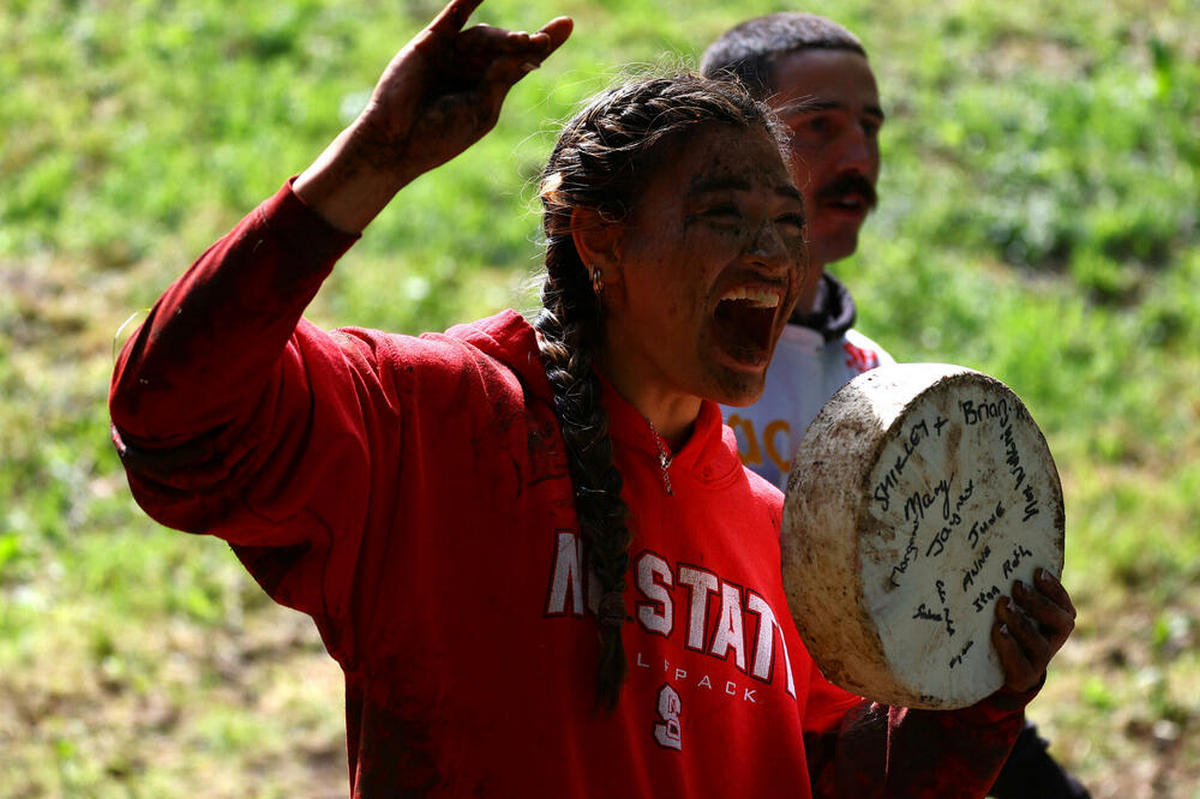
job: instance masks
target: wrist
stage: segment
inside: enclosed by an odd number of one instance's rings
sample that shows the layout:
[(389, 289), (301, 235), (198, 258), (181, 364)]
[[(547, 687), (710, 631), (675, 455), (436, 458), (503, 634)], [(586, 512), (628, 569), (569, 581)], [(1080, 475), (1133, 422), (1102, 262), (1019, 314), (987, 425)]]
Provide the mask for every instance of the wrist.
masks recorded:
[(382, 144), (359, 119), (337, 137), (313, 163), (294, 182), (292, 191), (335, 228), (351, 234), (358, 234), (384, 209), (398, 191), (414, 179), (421, 172), (403, 169), (403, 158), (398, 155), (395, 147)]

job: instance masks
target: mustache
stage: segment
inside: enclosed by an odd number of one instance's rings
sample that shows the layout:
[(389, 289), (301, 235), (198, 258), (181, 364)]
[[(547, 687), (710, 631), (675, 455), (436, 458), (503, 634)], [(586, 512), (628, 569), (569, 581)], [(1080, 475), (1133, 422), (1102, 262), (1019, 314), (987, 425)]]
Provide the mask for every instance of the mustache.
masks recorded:
[(864, 199), (868, 207), (872, 209), (877, 205), (878, 199), (877, 193), (872, 183), (863, 176), (856, 173), (845, 173), (826, 184), (814, 195), (814, 200), (821, 201), (834, 200), (843, 195), (850, 193), (860, 194)]

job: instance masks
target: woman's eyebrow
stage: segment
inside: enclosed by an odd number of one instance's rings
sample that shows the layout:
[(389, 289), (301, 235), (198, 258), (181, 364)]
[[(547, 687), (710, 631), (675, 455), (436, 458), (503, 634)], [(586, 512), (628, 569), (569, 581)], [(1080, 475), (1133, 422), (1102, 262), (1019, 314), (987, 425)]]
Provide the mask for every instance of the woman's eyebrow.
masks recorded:
[[(735, 176), (720, 176), (708, 178), (700, 178), (690, 186), (687, 193), (687, 197), (694, 197), (706, 194), (730, 191), (749, 191), (751, 187), (750, 182), (743, 178)], [(774, 194), (802, 202), (802, 195), (792, 184), (780, 184), (773, 188)]]
[(689, 187), (687, 194), (693, 196), (702, 194), (729, 191), (749, 191), (751, 187), (749, 181), (744, 178), (736, 176), (703, 176), (694, 180)]

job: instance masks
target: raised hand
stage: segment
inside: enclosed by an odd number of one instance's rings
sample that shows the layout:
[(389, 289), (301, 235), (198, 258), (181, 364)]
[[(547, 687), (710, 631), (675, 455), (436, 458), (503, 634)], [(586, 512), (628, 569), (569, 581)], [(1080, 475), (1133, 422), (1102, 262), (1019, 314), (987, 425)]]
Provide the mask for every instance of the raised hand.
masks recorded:
[(1011, 600), (1005, 597), (997, 605), (997, 623), (993, 626), (992, 639), (997, 650), (1006, 679), (1006, 687), (1013, 691), (1024, 692), (1036, 687), (1042, 680), (1049, 662), (1063, 645), (1074, 628), (1076, 611), (1066, 590), (1059, 581), (1042, 568), (1035, 571), (1034, 587), (1018, 581), (1014, 586)]
[(335, 225), (353, 233), (362, 229), (404, 184), (464, 151), (494, 126), (507, 93), (517, 81), (537, 66), (566, 40), (572, 29), (571, 19), (558, 17), (535, 33), (514, 32), (482, 24), (463, 30), (463, 25), (482, 0), (452, 0), (438, 16), (392, 58), (377, 84), (365, 110), (296, 182), (294, 191)]
[(494, 126), (503, 101), (510, 88), (565, 41), (571, 30), (571, 20), (559, 17), (534, 34), (478, 25), (462, 31), (462, 26), (482, 0), (452, 0), (435, 20), (394, 57), (376, 86), (370, 102), (358, 121), (368, 155), (378, 161), (377, 168), (422, 172), (439, 165), (466, 149)]

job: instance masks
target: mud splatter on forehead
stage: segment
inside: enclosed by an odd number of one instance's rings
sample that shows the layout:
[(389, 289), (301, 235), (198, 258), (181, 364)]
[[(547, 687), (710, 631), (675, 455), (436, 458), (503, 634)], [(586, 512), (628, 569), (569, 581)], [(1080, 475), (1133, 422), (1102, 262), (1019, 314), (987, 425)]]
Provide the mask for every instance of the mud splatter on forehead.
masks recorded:
[[(688, 178), (687, 192), (691, 195), (717, 191), (747, 191), (755, 184), (769, 186), (782, 193), (799, 199), (799, 195), (791, 181), (788, 168), (773, 140), (765, 131), (744, 130), (736, 132), (741, 146), (731, 148), (729, 140), (724, 137), (710, 139), (702, 145), (712, 154), (702, 161), (702, 167)], [(764, 145), (761, 149), (752, 145), (756, 138)], [(779, 158), (761, 157), (770, 152)]]

